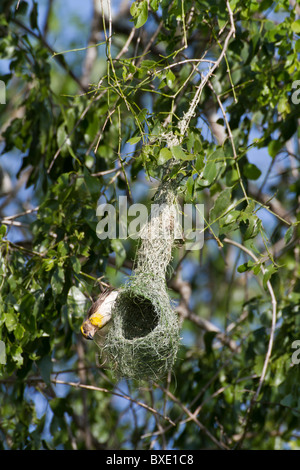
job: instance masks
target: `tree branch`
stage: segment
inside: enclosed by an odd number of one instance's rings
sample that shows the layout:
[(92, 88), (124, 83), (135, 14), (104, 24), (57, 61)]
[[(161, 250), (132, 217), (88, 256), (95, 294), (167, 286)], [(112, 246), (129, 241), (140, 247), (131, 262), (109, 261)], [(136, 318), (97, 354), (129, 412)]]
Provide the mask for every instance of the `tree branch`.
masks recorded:
[(60, 66), (62, 66), (64, 69), (72, 79), (76, 82), (79, 87), (83, 92), (87, 92), (88, 90), (86, 89), (78, 78), (69, 67), (65, 61), (64, 57), (61, 55), (56, 53), (48, 43), (41, 33), (39, 35), (37, 34), (25, 25), (20, 21), (14, 18), (10, 20), (29, 34), (39, 40), (44, 46), (51, 54)]
[(90, 385), (81, 384), (80, 382), (76, 383), (77, 382), (72, 382), (64, 381), (56, 379), (52, 379), (51, 382), (57, 384), (68, 385), (72, 387), (85, 389), (88, 390), (97, 391), (114, 395), (127, 400), (134, 403), (152, 413), (157, 415), (167, 421), (172, 425), (175, 426), (175, 423), (167, 416), (161, 414), (153, 408), (138, 400), (136, 400), (131, 397), (127, 395), (122, 393), (118, 393), (114, 391), (103, 388)]
[[(259, 384), (255, 393), (252, 399), (249, 407), (247, 411), (247, 419), (243, 435), (238, 445), (241, 446), (246, 434), (247, 427), (253, 407), (257, 400), (261, 390), (266, 374), (269, 362), (271, 357), (274, 340), (274, 336), (275, 332), (277, 317), (277, 301), (272, 285), (269, 279), (266, 284), (269, 291), (271, 297), (272, 309), (272, 321), (267, 352), (265, 358), (261, 375), (259, 380)], [(222, 241), (237, 247), (249, 255), (255, 262), (259, 262), (258, 258), (252, 253), (252, 251), (235, 241), (226, 238)], [(261, 264), (261, 269), (263, 274), (265, 274), (265, 269)]]

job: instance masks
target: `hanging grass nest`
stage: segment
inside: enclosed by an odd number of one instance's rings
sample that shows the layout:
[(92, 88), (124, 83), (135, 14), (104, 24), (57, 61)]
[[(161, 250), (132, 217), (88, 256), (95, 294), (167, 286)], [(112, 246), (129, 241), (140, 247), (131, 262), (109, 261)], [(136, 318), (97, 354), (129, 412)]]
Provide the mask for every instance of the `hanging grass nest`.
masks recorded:
[(156, 196), (152, 207), (151, 216), (141, 231), (140, 236), (140, 246), (137, 252), (134, 273), (127, 284), (121, 290), (117, 298), (112, 311), (112, 323), (106, 339), (105, 349), (116, 376), (137, 379), (159, 379), (163, 377), (171, 370), (176, 358), (179, 342), (179, 327), (177, 315), (171, 304), (166, 285), (166, 271), (171, 259), (174, 242), (179, 229), (177, 200), (174, 192), (170, 188), (160, 190)]

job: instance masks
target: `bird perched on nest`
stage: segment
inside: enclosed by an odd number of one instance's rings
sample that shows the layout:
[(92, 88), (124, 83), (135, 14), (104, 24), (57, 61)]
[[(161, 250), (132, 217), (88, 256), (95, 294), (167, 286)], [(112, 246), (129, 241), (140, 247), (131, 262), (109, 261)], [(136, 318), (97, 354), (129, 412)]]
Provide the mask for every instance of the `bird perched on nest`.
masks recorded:
[(111, 313), (113, 305), (119, 293), (119, 291), (111, 287), (104, 290), (90, 308), (87, 315), (87, 319), (83, 323), (81, 327), (81, 332), (84, 337), (88, 339), (92, 340), (97, 331), (102, 328), (110, 321), (111, 317)]

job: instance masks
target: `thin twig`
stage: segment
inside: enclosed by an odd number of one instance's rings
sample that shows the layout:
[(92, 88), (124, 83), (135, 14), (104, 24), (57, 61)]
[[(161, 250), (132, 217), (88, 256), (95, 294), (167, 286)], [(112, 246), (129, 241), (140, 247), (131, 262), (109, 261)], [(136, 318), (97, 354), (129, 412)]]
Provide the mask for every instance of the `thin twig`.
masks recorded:
[(182, 141), (190, 123), (190, 121), (194, 115), (200, 100), (202, 91), (205, 86), (223, 59), (228, 47), (229, 42), (231, 37), (235, 35), (235, 28), (234, 23), (232, 19), (233, 17), (231, 8), (228, 0), (226, 0), (227, 9), (229, 13), (230, 19), (230, 29), (225, 39), (223, 47), (220, 55), (213, 65), (209, 70), (206, 75), (202, 80), (190, 105), (188, 112), (184, 114), (184, 116), (181, 120), (178, 125), (181, 133), (181, 141)]
[(170, 69), (177, 66), (196, 62), (198, 66), (199, 63), (208, 63), (215, 64), (216, 61), (208, 59), (197, 59), (189, 58), (191, 59), (187, 59), (177, 62), (174, 63), (164, 67), (159, 72)]
[(55, 384), (69, 385), (69, 386), (77, 388), (81, 388), (94, 391), (98, 391), (120, 397), (134, 403), (152, 413), (153, 413), (167, 421), (172, 425), (175, 426), (175, 424), (168, 416), (164, 416), (157, 411), (153, 408), (138, 400), (136, 400), (129, 396), (125, 394), (116, 392), (105, 388), (82, 384), (78, 382), (71, 382), (54, 379), (50, 381)]
[(28, 228), (29, 226), (29, 224), (26, 224), (18, 221), (10, 220), (3, 218), (5, 219), (0, 220), (0, 223), (4, 224), (2, 225), (12, 226)]
[(41, 258), (44, 258), (46, 253), (41, 253), (28, 249), (23, 246), (19, 244), (16, 244), (12, 242), (9, 240), (2, 240), (2, 243), (6, 243), (10, 248), (18, 250), (33, 256), (37, 256)]
[(164, 393), (166, 393), (168, 397), (182, 408), (183, 411), (190, 417), (192, 421), (194, 421), (201, 430), (208, 436), (210, 440), (215, 443), (217, 447), (224, 450), (229, 448), (224, 444), (216, 439), (210, 432), (192, 413), (186, 406), (167, 389), (156, 383), (154, 383), (154, 385), (161, 389)]
[[(262, 371), (257, 389), (252, 399), (249, 407), (247, 411), (247, 416), (248, 418), (246, 423), (244, 432), (239, 445), (241, 445), (245, 437), (246, 433), (247, 426), (252, 409), (257, 400), (264, 382), (268, 366), (271, 356), (273, 347), (275, 330), (276, 326), (277, 316), (277, 301), (272, 285), (269, 279), (266, 284), (269, 291), (271, 297), (272, 309), (272, 321), (267, 352), (265, 358)], [(236, 241), (226, 238), (222, 241), (237, 247), (246, 253), (257, 263), (259, 263), (259, 259), (252, 253), (252, 251)], [(265, 268), (261, 264), (261, 270), (264, 275), (266, 272)]]
[(147, 54), (156, 38), (158, 35), (163, 25), (163, 21), (161, 21), (152, 36), (149, 40), (139, 60), (136, 65), (137, 69), (139, 67), (142, 61), (144, 56)]
[(39, 206), (38, 206), (35, 208), (26, 210), (26, 211), (20, 213), (5, 217), (4, 220), (6, 221), (15, 219), (38, 211), (39, 210)]
[(224, 119), (228, 133), (229, 138), (231, 143), (235, 165), (237, 171), (240, 184), (245, 198), (247, 202), (248, 205), (249, 203), (248, 196), (245, 189), (242, 179), (237, 159), (238, 157), (230, 125), (228, 121), (227, 116), (220, 98), (218, 94), (215, 91), (210, 81), (208, 81), (208, 85), (209, 87), (213, 92), (216, 98), (224, 118)]
[(134, 37), (136, 30), (136, 29), (137, 28), (133, 27), (127, 39), (127, 40), (124, 45), (120, 52), (119, 52), (114, 60), (115, 61), (119, 60), (123, 54), (127, 52), (129, 48), (129, 46), (131, 42)]
[(21, 28), (29, 34), (37, 39), (49, 50), (51, 54), (59, 64), (59, 65), (63, 67), (68, 74), (78, 85), (83, 92), (84, 92), (88, 91), (86, 89), (78, 78), (69, 67), (62, 56), (56, 53), (53, 49), (48, 43), (41, 33), (37, 34), (16, 18), (12, 18), (11, 21)]

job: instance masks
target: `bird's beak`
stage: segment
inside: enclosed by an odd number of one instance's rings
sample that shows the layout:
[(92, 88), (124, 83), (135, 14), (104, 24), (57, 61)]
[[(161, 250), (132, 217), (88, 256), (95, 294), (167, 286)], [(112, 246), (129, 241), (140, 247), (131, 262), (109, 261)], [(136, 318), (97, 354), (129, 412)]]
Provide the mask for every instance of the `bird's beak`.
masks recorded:
[(94, 339), (93, 336), (92, 332), (90, 331), (87, 332), (86, 321), (81, 327), (80, 329), (82, 334), (83, 335), (85, 339), (92, 340)]

